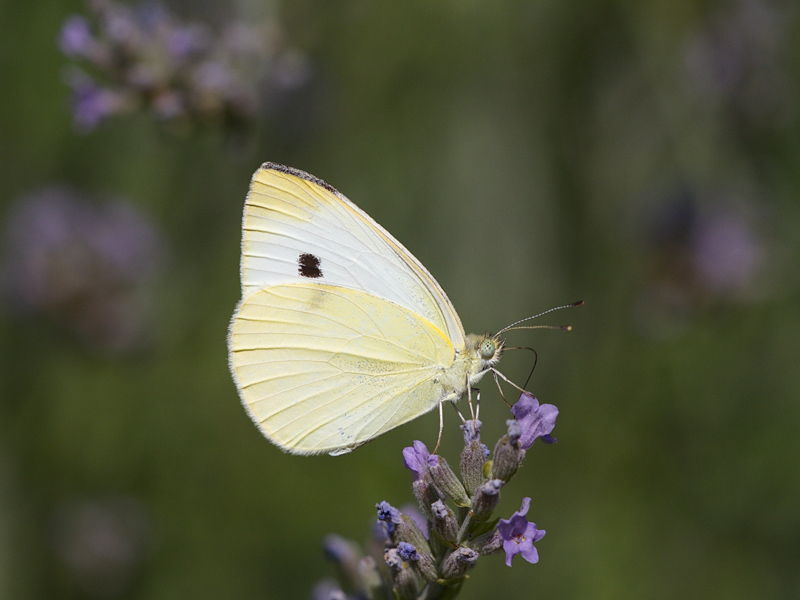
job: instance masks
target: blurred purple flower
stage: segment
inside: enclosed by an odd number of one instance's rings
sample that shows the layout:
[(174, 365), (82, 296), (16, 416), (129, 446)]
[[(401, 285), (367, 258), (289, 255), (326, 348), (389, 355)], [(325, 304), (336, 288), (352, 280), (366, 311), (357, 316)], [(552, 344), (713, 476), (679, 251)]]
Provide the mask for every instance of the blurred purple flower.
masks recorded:
[[(101, 25), (107, 39), (130, 51), (143, 45), (143, 33), (152, 29), (149, 19), (138, 19), (134, 11), (124, 4), (118, 4), (111, 2), (104, 2), (104, 12)], [(150, 13), (141, 12), (138, 14), (150, 16)]]
[(161, 267), (165, 249), (162, 234), (132, 206), (119, 200), (98, 208), (76, 194), (61, 188), (48, 188), (20, 199), (9, 215), (6, 226), (2, 284), (9, 301), (22, 313), (38, 313), (46, 315), (92, 344), (107, 350), (124, 351), (137, 347), (151, 336), (150, 298), (154, 281)]
[(326, 557), (338, 564), (347, 565), (355, 565), (360, 557), (360, 552), (357, 544), (338, 535), (334, 534), (329, 534), (323, 541), (323, 551)]
[(528, 522), (525, 516), (529, 510), (530, 498), (526, 497), (522, 499), (521, 509), (513, 514), (509, 520), (500, 519), (497, 528), (503, 538), (503, 548), (506, 553), (506, 564), (511, 568), (513, 556), (520, 554), (527, 561), (532, 564), (538, 562), (538, 551), (532, 544), (542, 539), (546, 532), (538, 529), (534, 523)]
[(114, 92), (96, 85), (91, 79), (85, 76), (75, 76), (71, 82), (72, 92), (71, 101), (74, 123), (77, 130), (83, 133), (87, 133), (94, 129), (102, 120), (120, 111), (124, 104), (121, 98)]
[(348, 600), (348, 596), (344, 593), (339, 585), (335, 581), (329, 580), (323, 580), (316, 584), (312, 590), (311, 596), (311, 600)]
[(521, 428), (521, 434), (519, 440), (520, 447), (525, 451), (531, 447), (537, 438), (541, 437), (545, 443), (553, 443), (558, 440), (549, 435), (554, 428), (558, 410), (553, 404), (540, 404), (534, 396), (526, 392), (522, 394), (517, 402), (511, 409)]
[(748, 223), (738, 215), (731, 213), (716, 213), (700, 221), (693, 233), (691, 240), (693, 261), (697, 276), (702, 283), (712, 290), (725, 293), (742, 289), (751, 284), (762, 262), (762, 249)]
[(651, 253), (647, 275), (634, 313), (638, 328), (649, 337), (668, 339), (685, 332), (695, 312), (720, 304), (752, 301), (769, 293), (773, 284), (769, 272), (771, 247), (767, 238), (759, 230), (768, 222), (758, 203), (741, 199), (731, 193), (700, 193), (694, 189), (683, 186), (656, 204), (645, 228), (647, 236), (643, 243)]
[(59, 37), (59, 49), (66, 55), (70, 57), (84, 57), (89, 55), (94, 40), (90, 28), (89, 21), (83, 16), (74, 15), (67, 18), (62, 27)]
[(199, 25), (187, 25), (185, 26), (177, 26), (170, 30), (167, 36), (167, 47), (170, 57), (177, 62), (187, 59), (193, 55), (202, 52), (208, 46), (209, 38), (209, 34), (205, 28)]
[(736, 110), (744, 125), (759, 124), (781, 124), (797, 116), (796, 86), (792, 85), (792, 76), (787, 67), (791, 50), (789, 25), (792, 21), (792, 3), (778, 3), (761, 0), (730, 0), (715, 4), (702, 28), (688, 38), (684, 60), (688, 74), (700, 94), (717, 102), (724, 102)]
[(224, 64), (218, 61), (210, 60), (200, 64), (195, 71), (194, 83), (201, 92), (216, 93), (223, 93), (231, 88), (234, 80), (232, 71)]
[(90, 19), (73, 15), (64, 23), (58, 44), (66, 56), (85, 65), (95, 78), (71, 78), (68, 82), (73, 91), (73, 114), (77, 130), (86, 134), (107, 117), (145, 109), (161, 121), (200, 125), (207, 124), (237, 126), (251, 123), (276, 105), (274, 98), (296, 93), (297, 88), (310, 87), (313, 71), (304, 55), (287, 44), (280, 28), (272, 22), (233, 22), (214, 32), (203, 24), (182, 22), (159, 3), (149, 2), (133, 7), (111, 0), (96, 0), (90, 4)]

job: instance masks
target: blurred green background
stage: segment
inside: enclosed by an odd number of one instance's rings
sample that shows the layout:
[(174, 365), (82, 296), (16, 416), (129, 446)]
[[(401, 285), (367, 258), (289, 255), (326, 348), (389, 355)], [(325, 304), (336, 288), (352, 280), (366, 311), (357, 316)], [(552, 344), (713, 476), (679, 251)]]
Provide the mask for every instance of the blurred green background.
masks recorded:
[[(343, 457), (288, 457), (262, 438), (241, 407), (227, 368), (225, 333), (239, 294), (238, 270), (241, 212), (251, 173), (266, 159), (303, 169), (333, 184), (394, 234), (429, 268), (453, 301), (468, 332), (496, 331), (517, 319), (581, 298), (587, 306), (547, 316), (540, 323), (574, 325), (574, 332), (515, 331), (509, 343), (536, 347), (540, 358), (530, 386), (541, 401), (558, 405), (557, 446), (534, 445), (522, 470), (504, 492), (499, 513), (508, 517), (530, 495), (530, 518), (546, 531), (537, 565), (482, 558), (460, 597), (785, 599), (800, 597), (800, 305), (798, 301), (800, 242), (800, 16), (795, 2), (773, 0), (665, 1), (431, 1), (170, 2), (175, 17), (217, 28), (232, 21), (271, 20), (275, 39), (301, 67), (287, 83), (274, 74), (266, 98), (234, 126), (227, 120), (172, 128), (145, 106), (77, 129), (70, 109), (69, 60), (58, 48), (59, 33), (69, 14), (89, 14), (83, 2), (0, 2), (0, 217), (3, 290), (0, 319), (0, 598), (287, 598), (308, 598), (315, 580), (334, 574), (319, 547), (329, 531), (364, 542), (380, 499), (398, 506), (413, 501), (400, 450), (417, 438), (434, 444), (438, 417), (432, 413)], [(97, 245), (81, 246), (82, 235), (117, 243), (136, 222), (138, 249), (112, 269)], [(509, 415), (489, 383), (483, 386), (484, 440), (493, 444)], [(78, 211), (75, 240), (42, 249), (50, 217)], [(455, 463), (460, 441), (455, 414), (447, 410), (442, 454)], [(513, 381), (525, 381), (531, 357), (506, 356), (502, 369)], [(108, 206), (125, 206), (118, 220)]]

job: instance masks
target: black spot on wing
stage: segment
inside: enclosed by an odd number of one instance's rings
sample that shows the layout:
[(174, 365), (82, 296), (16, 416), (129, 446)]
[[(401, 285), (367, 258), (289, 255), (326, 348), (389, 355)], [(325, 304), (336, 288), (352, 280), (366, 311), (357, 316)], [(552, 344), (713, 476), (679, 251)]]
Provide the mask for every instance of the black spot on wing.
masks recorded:
[(321, 260), (316, 256), (309, 253), (304, 253), (299, 255), (298, 262), (299, 267), (298, 271), (301, 276), (309, 278), (321, 278), (323, 275), (320, 268)]

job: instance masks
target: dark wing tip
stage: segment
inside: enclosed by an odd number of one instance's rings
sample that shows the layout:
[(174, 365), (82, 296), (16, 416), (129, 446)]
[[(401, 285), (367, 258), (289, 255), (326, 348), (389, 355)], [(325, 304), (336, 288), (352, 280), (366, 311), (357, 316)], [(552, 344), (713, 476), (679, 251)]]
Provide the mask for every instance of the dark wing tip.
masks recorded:
[(297, 177), (320, 186), (338, 197), (343, 196), (335, 188), (323, 180), (304, 171), (276, 163), (266, 162), (261, 165), (260, 170), (271, 170)]

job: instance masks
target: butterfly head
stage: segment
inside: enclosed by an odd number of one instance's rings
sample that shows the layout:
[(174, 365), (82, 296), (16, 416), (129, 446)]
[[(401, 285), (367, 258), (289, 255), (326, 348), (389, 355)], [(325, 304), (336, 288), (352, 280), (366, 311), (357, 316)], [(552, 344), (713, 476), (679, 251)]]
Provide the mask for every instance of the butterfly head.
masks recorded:
[(499, 362), (503, 350), (504, 342), (499, 336), (489, 334), (477, 335), (472, 334), (469, 338), (468, 342), (474, 354), (480, 360), (478, 372), (484, 372)]

